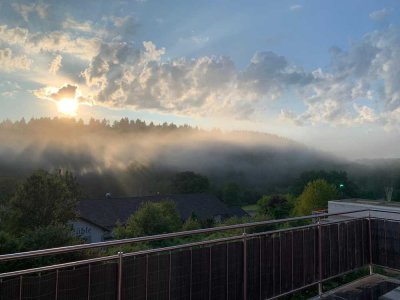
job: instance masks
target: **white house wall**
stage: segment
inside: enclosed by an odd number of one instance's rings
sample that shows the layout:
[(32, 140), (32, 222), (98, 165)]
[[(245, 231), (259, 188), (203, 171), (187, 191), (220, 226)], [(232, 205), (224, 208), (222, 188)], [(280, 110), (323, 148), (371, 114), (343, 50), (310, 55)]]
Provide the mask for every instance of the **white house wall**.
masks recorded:
[(102, 229), (84, 220), (78, 219), (80, 220), (72, 221), (71, 223), (73, 227), (73, 230), (76, 236), (83, 238), (86, 242), (91, 243), (99, 242), (104, 241), (104, 237), (105, 231)]

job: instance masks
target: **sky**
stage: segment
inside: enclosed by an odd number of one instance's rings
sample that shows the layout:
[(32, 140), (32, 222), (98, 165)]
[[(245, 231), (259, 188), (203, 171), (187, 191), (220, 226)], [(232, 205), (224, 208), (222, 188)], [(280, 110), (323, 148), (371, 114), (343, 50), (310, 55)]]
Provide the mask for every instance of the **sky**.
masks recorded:
[(181, 1), (145, 0), (113, 1), (94, 0), (82, 1), (18, 1), (0, 0), (0, 120), (43, 117), (68, 116), (88, 120), (94, 118), (115, 120), (123, 117), (138, 118), (159, 123), (164, 122), (230, 130), (253, 130), (281, 135), (318, 149), (351, 159), (366, 158), (391, 158), (400, 156), (400, 2), (396, 0), (311, 0), (297, 1), (249, 0)]

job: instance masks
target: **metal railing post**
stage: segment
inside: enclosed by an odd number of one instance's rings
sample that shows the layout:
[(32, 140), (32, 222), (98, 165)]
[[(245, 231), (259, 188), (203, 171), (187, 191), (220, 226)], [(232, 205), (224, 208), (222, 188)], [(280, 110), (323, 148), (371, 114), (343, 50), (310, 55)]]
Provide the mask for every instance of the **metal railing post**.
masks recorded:
[(373, 269), (372, 252), (372, 240), (371, 223), (371, 211), (369, 211), (368, 216), (368, 224), (369, 230), (368, 228), (369, 234), (369, 274), (372, 275), (373, 273)]
[(59, 271), (57, 268), (56, 272), (56, 276), (55, 289), (55, 300), (59, 299), (58, 298), (58, 289), (59, 275)]
[(88, 267), (88, 284), (87, 299), (90, 300), (91, 294), (91, 264), (89, 264)]
[(23, 283), (23, 278), (22, 274), (19, 278), (19, 299), (22, 300)]
[(242, 237), (243, 235), (243, 299), (246, 300), (247, 300), (247, 238), (246, 227), (245, 229), (244, 227)]
[(122, 299), (122, 283), (123, 259), (123, 252), (121, 251), (119, 252), (118, 253), (118, 288), (117, 299), (120, 300)]
[(318, 237), (318, 260), (319, 272), (318, 291), (318, 295), (321, 297), (323, 293), (322, 280), (322, 238), (321, 233), (322, 233), (320, 221), (320, 220), (319, 216), (317, 219)]

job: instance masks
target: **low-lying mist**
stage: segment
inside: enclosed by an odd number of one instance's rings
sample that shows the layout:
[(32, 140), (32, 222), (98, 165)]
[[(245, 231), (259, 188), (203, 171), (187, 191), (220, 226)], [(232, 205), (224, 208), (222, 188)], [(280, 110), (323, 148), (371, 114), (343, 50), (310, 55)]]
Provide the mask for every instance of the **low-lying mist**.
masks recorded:
[(106, 192), (111, 192), (117, 195), (140, 195), (167, 191), (167, 179), (177, 172), (190, 170), (208, 176), (213, 184), (223, 184), (227, 182), (236, 182), (244, 186), (262, 189), (274, 189), (296, 179), (302, 171), (317, 169), (342, 169), (349, 163), (290, 140), (270, 134), (247, 132), (234, 132), (206, 131), (186, 126), (178, 127), (172, 124), (157, 125), (124, 119), (111, 125), (106, 121), (91, 120), (88, 124), (70, 119), (38, 119), (27, 122), (3, 122), (0, 126), (0, 176), (24, 176), (36, 169), (52, 170), (61, 168), (71, 170), (78, 178), (88, 197), (100, 197)]

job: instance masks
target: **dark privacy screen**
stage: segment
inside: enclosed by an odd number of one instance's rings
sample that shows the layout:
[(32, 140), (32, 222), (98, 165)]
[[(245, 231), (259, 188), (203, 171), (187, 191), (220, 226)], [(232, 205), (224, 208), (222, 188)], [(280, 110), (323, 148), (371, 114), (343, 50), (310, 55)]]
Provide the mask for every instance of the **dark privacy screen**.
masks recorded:
[[(321, 225), (321, 237), (316, 227), (304, 229), (295, 229), (272, 234), (262, 234), (238, 241), (147, 255), (141, 255), (123, 258), (122, 277), (122, 300), (183, 299), (201, 300), (206, 299), (221, 299), (238, 300), (244, 298), (244, 282), (246, 282), (247, 299), (264, 299), (285, 293), (318, 282), (320, 270), (324, 279), (361, 267), (369, 263), (369, 232), (368, 219)], [(25, 299), (29, 300), (56, 299), (60, 300), (69, 299), (76, 300), (85, 299), (108, 300), (117, 299), (118, 279), (118, 265), (116, 261), (87, 265), (78, 268), (20, 277), (2, 281), (0, 287), (0, 300)], [(371, 220), (373, 262), (377, 264), (396, 268), (400, 268), (400, 237), (395, 234), (400, 232), (400, 224), (396, 222), (377, 220)], [(321, 242), (321, 269), (319, 265), (319, 242)]]

